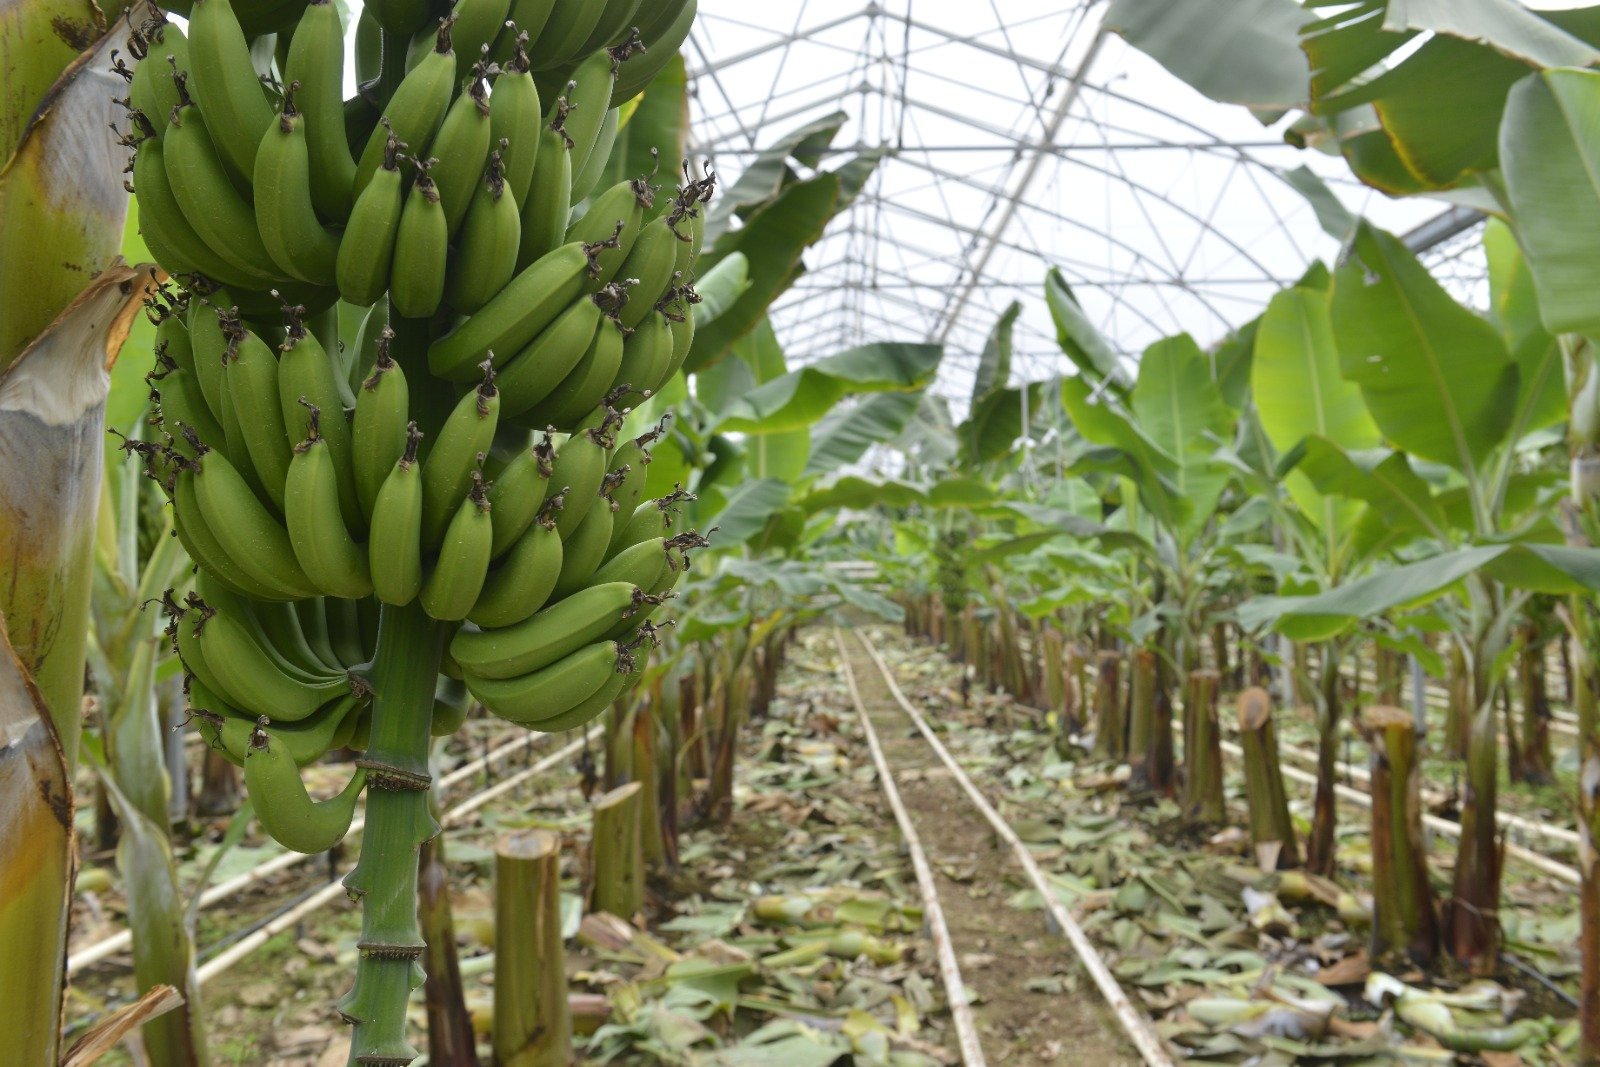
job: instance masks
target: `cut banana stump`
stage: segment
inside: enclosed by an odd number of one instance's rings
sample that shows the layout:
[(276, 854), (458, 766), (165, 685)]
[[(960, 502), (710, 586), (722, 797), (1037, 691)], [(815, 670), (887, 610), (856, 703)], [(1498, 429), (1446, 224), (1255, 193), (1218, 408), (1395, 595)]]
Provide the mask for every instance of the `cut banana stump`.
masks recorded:
[[(193, 586), (164, 597), (169, 636), (183, 664), (190, 714), (205, 741), (242, 768), (262, 828), (291, 850), (324, 851), (347, 833), (359, 797), (366, 795), (364, 850), (345, 886), (364, 903), (357, 981), (337, 1009), (354, 1027), (351, 1063), (410, 1064), (404, 1008), (422, 946), (415, 908), (416, 848), (437, 830), (427, 808), (429, 738), (457, 730), (474, 699), (497, 715), (540, 732), (573, 729), (598, 716), (642, 676), (661, 610), (705, 538), (681, 523), (682, 490), (647, 500), (649, 452), (666, 427), (619, 442), (626, 415), (680, 372), (694, 342), (694, 283), (714, 176), (662, 190), (642, 175), (601, 187), (622, 122), (618, 108), (645, 88), (675, 55), (696, 15), (696, 0), (369, 0), (355, 31), (355, 99), (347, 100), (346, 27), (333, 0), (186, 0), (184, 28), (156, 14), (135, 28), (117, 72), (128, 80), (126, 138), (142, 236), (172, 279), (149, 308), (156, 325), (153, 432), (126, 445), (171, 500), (175, 532), (197, 567)], [(300, 771), (330, 752), (352, 750), (357, 768), (335, 797), (313, 799)]]

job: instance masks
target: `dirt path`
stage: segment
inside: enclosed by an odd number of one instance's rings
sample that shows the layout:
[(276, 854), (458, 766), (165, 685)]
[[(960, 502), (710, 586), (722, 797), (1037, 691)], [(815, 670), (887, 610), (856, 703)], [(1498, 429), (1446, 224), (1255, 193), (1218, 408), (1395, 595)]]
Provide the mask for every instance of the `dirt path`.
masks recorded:
[(1017, 910), (1008, 900), (1027, 885), (1014, 860), (892, 698), (883, 678), (857, 638), (846, 632), (843, 644), (867, 714), (873, 723), (933, 867), (964, 980), (977, 1001), (974, 1013), (990, 1065), (1083, 1064), (1104, 1067), (1141, 1062), (1067, 945), (1047, 932), (1042, 911)]

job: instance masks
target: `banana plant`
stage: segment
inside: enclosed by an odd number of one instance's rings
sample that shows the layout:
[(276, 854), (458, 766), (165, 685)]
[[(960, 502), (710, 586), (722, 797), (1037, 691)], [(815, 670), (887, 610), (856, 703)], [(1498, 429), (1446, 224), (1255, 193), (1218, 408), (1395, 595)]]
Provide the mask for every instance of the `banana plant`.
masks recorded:
[(0, 732), (12, 740), (12, 757), (0, 782), (0, 809), (9, 813), (0, 832), (0, 867), (12, 873), (0, 890), (0, 942), (8, 947), (0, 969), (0, 994), (11, 1007), (14, 1023), (8, 1054), (23, 1063), (54, 1063), (59, 1058), (64, 957), (73, 871), (72, 778), (78, 759), (95, 510), (100, 500), (101, 432), (109, 365), (114, 359), (151, 281), (118, 260), (126, 201), (120, 153), (108, 128), (117, 114), (111, 100), (118, 83), (108, 68), (120, 35), (104, 32), (120, 18), (125, 6), (30, 1), (11, 6), (0, 36), (14, 60), (0, 76), (0, 145), (0, 299), (8, 310), (0, 334), (0, 451), (13, 459), (0, 474), (0, 545), (5, 559), (0, 598)]
[[(1221, 100), (1249, 104), (1273, 116), (1301, 109), (1293, 134), (1303, 142), (1337, 148), (1361, 180), (1392, 195), (1438, 195), (1502, 217), (1525, 251), (1541, 327), (1559, 339), (1573, 476), (1559, 528), (1574, 549), (1592, 546), (1595, 490), (1592, 468), (1595, 378), (1587, 339), (1594, 331), (1592, 296), (1597, 261), (1593, 242), (1592, 134), (1581, 116), (1594, 97), (1594, 75), (1582, 70), (1600, 57), (1600, 31), (1593, 9), (1535, 12), (1516, 4), (1477, 4), (1464, 11), (1370, 0), (1323, 18), (1286, 0), (1252, 0), (1234, 7), (1256, 33), (1256, 48), (1239, 52), (1215, 25), (1196, 24), (1193, 12), (1164, 18), (1140, 0), (1118, 0), (1132, 40), (1201, 91)], [(1579, 711), (1591, 709), (1596, 645), (1592, 597), (1576, 591), (1568, 614), (1583, 670)], [(1465, 928), (1452, 931), (1452, 947), (1484, 967), (1493, 959), (1493, 940), (1466, 908), (1456, 911)], [(1584, 1003), (1600, 999), (1600, 920), (1584, 923)], [(1600, 725), (1591, 714), (1583, 726), (1584, 780), (1600, 780)], [(1587, 919), (1600, 912), (1600, 873), (1588, 851), (1581, 912)], [(1581, 830), (1593, 841), (1600, 802), (1581, 786), (1577, 803)], [(1588, 1062), (1600, 1061), (1600, 1013), (1585, 1012), (1583, 1043)], [(1478, 825), (1474, 850), (1492, 848), (1493, 827)], [(1524, 549), (1506, 549), (1493, 565), (1503, 566)], [(1225, 54), (1232, 62), (1209, 64), (1196, 60)]]

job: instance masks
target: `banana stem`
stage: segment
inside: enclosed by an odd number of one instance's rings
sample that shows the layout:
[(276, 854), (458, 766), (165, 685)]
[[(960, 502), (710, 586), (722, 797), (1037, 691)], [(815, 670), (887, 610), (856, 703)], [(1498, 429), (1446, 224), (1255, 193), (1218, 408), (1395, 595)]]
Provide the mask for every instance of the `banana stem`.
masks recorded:
[(369, 786), (362, 851), (357, 867), (345, 878), (346, 889), (363, 903), (363, 922), (355, 983), (338, 1008), (354, 1029), (349, 1064), (406, 1067), (419, 1055), (406, 1039), (406, 1009), (410, 994), (423, 980), (418, 961), (425, 947), (417, 917), (418, 849), (440, 830), (428, 807), (428, 756), (435, 685), (442, 655), (444, 628), (415, 603), (406, 607), (381, 607), (377, 648), (369, 680), (374, 690), (371, 741), (359, 765), (368, 769)]

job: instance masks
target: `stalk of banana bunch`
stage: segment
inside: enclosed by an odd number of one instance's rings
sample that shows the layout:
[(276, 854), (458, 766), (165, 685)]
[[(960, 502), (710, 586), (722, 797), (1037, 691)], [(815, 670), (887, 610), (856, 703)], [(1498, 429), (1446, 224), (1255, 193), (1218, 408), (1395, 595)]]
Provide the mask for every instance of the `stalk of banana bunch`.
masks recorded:
[[(242, 768), (262, 826), (288, 848), (315, 853), (340, 841), (364, 795), (367, 815), (360, 861), (345, 883), (364, 911), (355, 983), (338, 1008), (354, 1028), (351, 1064), (411, 1064), (405, 1009), (424, 946), (416, 915), (417, 848), (439, 830), (427, 806), (429, 741), (460, 726), (468, 692), (493, 713), (535, 730), (555, 732), (587, 724), (640, 677), (661, 609), (705, 538), (679, 521), (681, 494), (645, 500), (650, 449), (666, 425), (631, 441), (618, 438), (629, 409), (678, 374), (693, 342), (693, 285), (713, 176), (662, 191), (645, 174), (599, 189), (624, 103), (647, 86), (686, 39), (696, 0), (373, 0), (356, 32), (356, 99), (344, 100), (346, 28), (332, 0), (191, 0), (186, 31), (155, 18), (134, 31), (126, 129), (142, 231), (154, 256), (184, 288), (184, 313), (162, 320), (156, 390), (164, 439), (141, 444), (146, 470), (172, 501), (175, 533), (199, 569), (192, 591), (164, 601), (192, 712), (206, 741)], [(361, 751), (346, 785), (333, 797), (313, 797), (299, 771), (335, 747)], [(278, 34), (269, 70), (252, 65), (264, 33)], [(360, 318), (357, 343), (341, 345), (340, 314)]]

